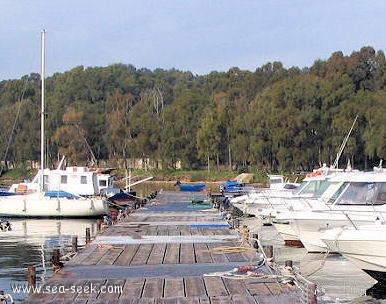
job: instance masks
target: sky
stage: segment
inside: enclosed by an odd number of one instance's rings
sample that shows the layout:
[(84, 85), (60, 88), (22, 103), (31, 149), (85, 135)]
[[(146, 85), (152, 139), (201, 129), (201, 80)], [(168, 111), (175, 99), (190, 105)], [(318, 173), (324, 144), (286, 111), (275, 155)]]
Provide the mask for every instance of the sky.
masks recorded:
[(67, 71), (79, 66), (90, 67), (104, 67), (115, 63), (130, 64), (139, 69), (177, 69), (181, 71), (189, 71), (197, 75), (204, 75), (214, 71), (223, 72), (235, 67), (251, 71), (270, 62), (280, 61), (286, 69), (294, 66), (301, 68), (312, 66), (315, 60), (327, 60), (334, 52), (341, 51), (346, 57), (366, 46), (385, 51), (386, 45), (386, 0), (380, 0), (165, 0), (0, 0), (0, 80), (18, 79), (31, 73), (40, 73), (40, 37), (42, 29), (46, 30), (46, 76)]

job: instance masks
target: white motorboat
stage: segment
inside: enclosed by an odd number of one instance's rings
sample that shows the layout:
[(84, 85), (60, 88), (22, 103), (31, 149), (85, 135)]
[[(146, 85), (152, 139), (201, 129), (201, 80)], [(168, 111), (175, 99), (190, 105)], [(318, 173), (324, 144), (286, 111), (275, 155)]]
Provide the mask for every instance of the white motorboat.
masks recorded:
[(386, 225), (378, 224), (374, 224), (370, 225), (365, 225), (357, 227), (349, 226), (328, 230), (320, 237), (330, 250), (338, 252), (351, 261), (361, 269), (380, 282), (385, 283), (386, 281)]
[(364, 172), (352, 176), (344, 183), (340, 189), (335, 201), (314, 205), (310, 205), (310, 208), (302, 210), (290, 210), (278, 214), (276, 218), (282, 221), (287, 220), (298, 237), (308, 252), (327, 252), (329, 249), (321, 239), (321, 234), (327, 230), (346, 226), (351, 223), (357, 227), (370, 224), (377, 222), (386, 222), (386, 172)]
[(324, 166), (308, 174), (300, 184), (300, 185), (291, 191), (285, 190), (268, 190), (257, 193), (251, 193), (248, 199), (241, 203), (239, 202), (236, 206), (247, 214), (258, 216), (274, 218), (278, 209), (304, 209), (309, 202), (305, 198), (322, 198), (328, 201), (334, 195), (340, 185), (337, 181), (333, 185), (330, 180), (334, 176), (344, 174), (354, 174), (358, 172), (357, 170), (351, 170), (351, 168), (346, 170), (338, 169), (331, 169), (326, 166)]
[[(41, 158), (40, 160), (41, 168), (36, 178), (35, 188), (29, 191), (25, 188), (21, 191), (14, 193), (7, 193), (7, 195), (0, 196), (0, 216), (13, 217), (94, 217), (106, 214), (108, 211), (108, 203), (106, 199), (98, 195), (94, 192), (89, 193), (90, 196), (85, 197), (73, 192), (63, 190), (63, 188), (55, 189), (56, 185), (52, 185), (53, 179), (47, 180), (46, 170), (44, 169), (45, 157), (45, 149), (44, 144), (45, 140), (44, 131), (44, 124), (45, 106), (44, 102), (45, 80), (45, 31), (42, 31), (41, 39), (42, 45), (42, 60), (41, 87), (42, 91), (41, 96)], [(98, 191), (97, 179), (94, 175), (91, 184), (95, 191)], [(82, 187), (86, 180), (81, 178), (79, 187)], [(57, 179), (63, 179), (58, 173)]]

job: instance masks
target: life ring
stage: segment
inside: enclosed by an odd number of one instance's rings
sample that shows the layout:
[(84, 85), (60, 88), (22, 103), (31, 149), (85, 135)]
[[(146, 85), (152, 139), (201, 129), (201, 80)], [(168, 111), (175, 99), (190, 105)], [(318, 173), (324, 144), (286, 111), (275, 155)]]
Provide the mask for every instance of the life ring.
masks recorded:
[(322, 172), (318, 171), (314, 172), (306, 174), (306, 177), (316, 177), (322, 175)]

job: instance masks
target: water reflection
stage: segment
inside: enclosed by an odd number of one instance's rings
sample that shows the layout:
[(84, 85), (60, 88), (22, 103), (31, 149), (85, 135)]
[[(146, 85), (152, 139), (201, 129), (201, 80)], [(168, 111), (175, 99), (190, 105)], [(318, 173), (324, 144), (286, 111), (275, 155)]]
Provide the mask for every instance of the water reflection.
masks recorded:
[(54, 249), (60, 249), (61, 255), (71, 252), (72, 240), (73, 236), (78, 236), (78, 244), (85, 245), (85, 234), (86, 228), (90, 228), (91, 235), (95, 235), (96, 225), (96, 220), (80, 219), (9, 219), (12, 225), (12, 231), (0, 231), (0, 289), (13, 296), (15, 303), (22, 301), (28, 295), (22, 293), (18, 294), (12, 292), (12, 286), (17, 285), (26, 285), (27, 266), (34, 265), (36, 269), (36, 278), (37, 284), (41, 284), (52, 274), (51, 259)]

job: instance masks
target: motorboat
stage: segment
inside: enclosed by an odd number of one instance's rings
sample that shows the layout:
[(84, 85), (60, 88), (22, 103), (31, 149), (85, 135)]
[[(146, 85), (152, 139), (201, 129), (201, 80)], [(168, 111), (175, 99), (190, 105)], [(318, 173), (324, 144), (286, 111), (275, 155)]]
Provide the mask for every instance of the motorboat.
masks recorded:
[(356, 227), (351, 225), (334, 229), (330, 229), (321, 235), (321, 239), (331, 251), (338, 252), (372, 277), (385, 285), (386, 281), (386, 225), (379, 223), (375, 223), (371, 225), (365, 225)]
[(319, 200), (317, 204), (310, 204), (309, 207), (302, 210), (288, 210), (277, 215), (276, 219), (283, 221), (287, 220), (295, 233), (308, 252), (325, 252), (330, 250), (321, 239), (321, 235), (327, 230), (346, 226), (349, 224), (359, 227), (363, 225), (368, 225), (377, 222), (386, 223), (386, 172), (373, 172), (362, 172), (352, 176), (343, 183), (337, 194), (336, 199), (326, 202)]
[(353, 174), (359, 171), (355, 170), (332, 170), (325, 166), (324, 166), (308, 174), (307, 174), (299, 186), (292, 190), (268, 190), (250, 194), (248, 199), (242, 202), (238, 202), (236, 206), (246, 214), (262, 217), (275, 218), (277, 210), (298, 209), (305, 208), (314, 199), (323, 197), (326, 200), (330, 199), (341, 185), (337, 182), (333, 184), (330, 180), (332, 177), (342, 174)]

